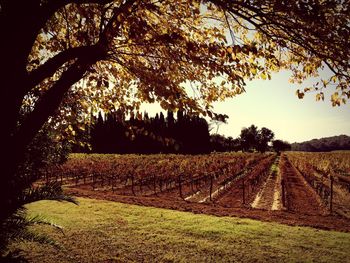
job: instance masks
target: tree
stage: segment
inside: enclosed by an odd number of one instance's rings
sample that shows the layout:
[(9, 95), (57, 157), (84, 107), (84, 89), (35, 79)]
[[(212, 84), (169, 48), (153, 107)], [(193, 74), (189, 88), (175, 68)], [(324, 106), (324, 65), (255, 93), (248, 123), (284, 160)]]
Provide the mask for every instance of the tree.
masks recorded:
[(182, 146), (182, 150), (180, 147), (180, 152), (191, 154), (199, 154), (208, 153), (210, 150), (210, 140), (209, 127), (207, 121), (203, 118), (198, 117), (200, 116), (191, 116), (186, 114), (181, 121), (177, 120), (174, 126), (175, 133), (174, 134), (174, 139), (180, 142)]
[(210, 125), (211, 123), (211, 126), (215, 125), (216, 127), (215, 135), (216, 134), (218, 134), (219, 128), (221, 124), (227, 124), (227, 120), (229, 117), (228, 115), (224, 114), (214, 114), (214, 117), (213, 115)]
[(274, 136), (274, 133), (269, 129), (264, 127), (260, 129), (258, 133), (257, 144), (257, 150), (263, 153), (267, 151), (269, 142), (270, 142), (273, 140)]
[[(1, 65), (0, 78), (5, 103), (1, 103), (2, 121), (1, 138), (5, 143), (2, 150), (6, 153), (2, 158), (2, 174), (0, 180), (0, 224), (14, 212), (10, 205), (24, 189), (19, 187), (16, 171), (25, 158), (26, 149), (37, 133), (48, 120), (56, 130), (64, 133), (64, 139), (74, 140), (74, 127), (83, 129), (89, 116), (101, 109), (108, 111), (117, 107), (129, 112), (137, 109), (142, 101), (159, 102), (164, 109), (184, 109), (213, 117), (212, 102), (243, 93), (246, 79), (270, 78), (270, 73), (286, 67), (294, 71), (293, 79), (298, 82), (309, 76), (317, 75), (318, 70), (327, 67), (334, 73), (329, 79), (319, 81), (317, 99), (324, 99), (323, 88), (336, 84), (336, 91), (331, 98), (334, 105), (338, 105), (350, 96), (349, 73), (350, 50), (346, 48), (349, 42), (349, 6), (347, 2), (334, 0), (326, 1), (232, 1), (216, 0), (204, 1), (206, 6), (201, 5), (202, 1), (177, 1), (176, 8), (171, 0), (156, 1), (138, 0), (0, 0), (0, 33), (2, 37), (0, 44)], [(189, 96), (183, 83), (192, 83), (198, 97)], [(25, 105), (30, 105), (31, 111), (24, 120), (20, 120), (20, 110)], [(231, 33), (232, 39), (230, 44), (224, 35), (227, 27)], [(303, 91), (297, 91), (298, 97), (303, 97)], [(250, 33), (250, 28), (255, 29), (257, 33)]]
[(264, 152), (268, 149), (268, 144), (274, 137), (274, 133), (269, 129), (264, 127), (259, 130), (257, 126), (253, 125), (249, 126), (251, 127), (241, 129), (241, 133), (239, 139), (240, 139), (241, 147), (243, 151), (255, 151), (253, 150), (259, 151), (263, 153)]
[(257, 126), (253, 125), (251, 125), (251, 126), (247, 128), (243, 128), (241, 131), (240, 138), (241, 146), (243, 151), (252, 151), (257, 149), (258, 142), (259, 138), (259, 134)]
[(210, 149), (208, 122), (205, 119), (198, 116), (190, 116), (183, 112), (177, 111), (177, 119), (174, 118), (173, 113), (169, 111), (167, 121), (161, 124), (158, 113), (155, 118), (150, 118), (145, 111), (143, 118), (136, 121), (132, 118), (126, 120), (124, 115), (119, 117), (115, 114), (106, 114), (104, 119), (101, 114), (96, 118), (95, 123), (91, 129), (90, 137), (92, 152), (101, 153), (136, 153), (140, 154), (167, 152), (168, 153), (199, 154), (208, 153)]
[(124, 153), (128, 150), (126, 146), (128, 141), (126, 137), (127, 128), (124, 124), (124, 117), (117, 112), (113, 114), (107, 114), (104, 120), (100, 113), (94, 125), (89, 129), (91, 130), (89, 138), (90, 139), (91, 151), (97, 153)]
[(272, 142), (272, 146), (275, 152), (280, 153), (282, 151), (286, 151), (291, 149), (291, 144), (287, 142), (280, 140), (275, 140)]

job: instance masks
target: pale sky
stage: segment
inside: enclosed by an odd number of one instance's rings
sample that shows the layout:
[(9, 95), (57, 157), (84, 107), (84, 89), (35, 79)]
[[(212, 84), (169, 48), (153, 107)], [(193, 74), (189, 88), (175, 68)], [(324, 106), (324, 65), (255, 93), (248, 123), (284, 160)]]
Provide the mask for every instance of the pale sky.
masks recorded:
[[(304, 98), (300, 100), (295, 94), (295, 91), (311, 85), (310, 81), (300, 85), (289, 83), (290, 72), (284, 71), (272, 75), (272, 80), (256, 80), (247, 82), (246, 92), (224, 102), (219, 102), (214, 104), (214, 112), (225, 114), (229, 116), (228, 123), (220, 125), (218, 133), (227, 136), (238, 137), (242, 128), (247, 127), (253, 124), (260, 128), (265, 127), (271, 129), (275, 134), (275, 138), (289, 141), (291, 143), (296, 142), (300, 142), (312, 139), (344, 134), (350, 135), (350, 101), (346, 104), (339, 107), (332, 107), (330, 100), (330, 91), (325, 93), (325, 101), (316, 102), (314, 93), (306, 94)], [(160, 111), (159, 107), (151, 105), (144, 105), (141, 109), (147, 111), (150, 117), (155, 115), (155, 113)]]

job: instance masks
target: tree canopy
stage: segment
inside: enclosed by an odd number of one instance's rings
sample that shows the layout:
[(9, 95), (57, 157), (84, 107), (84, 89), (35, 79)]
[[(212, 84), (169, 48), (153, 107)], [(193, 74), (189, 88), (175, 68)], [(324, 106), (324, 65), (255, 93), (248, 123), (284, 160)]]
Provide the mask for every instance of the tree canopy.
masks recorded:
[[(82, 136), (90, 140), (91, 149), (87, 152), (100, 153), (116, 153), (120, 154), (127, 153), (145, 154), (168, 153), (195, 154), (202, 154), (209, 153), (211, 149), (210, 144), (210, 136), (207, 121), (203, 118), (196, 116), (189, 116), (186, 112), (178, 111), (176, 120), (173, 113), (168, 111), (166, 119), (162, 112), (154, 117), (149, 117), (147, 111), (142, 116), (141, 114), (135, 118), (136, 114), (132, 114), (129, 119), (125, 119), (125, 115), (116, 113), (107, 114), (104, 119), (100, 114), (90, 129), (90, 133)], [(80, 148), (81, 151), (86, 152), (86, 148)]]
[(261, 152), (265, 152), (267, 151), (269, 147), (269, 143), (273, 140), (274, 137), (274, 133), (269, 129), (264, 127), (259, 130), (257, 126), (253, 125), (250, 126), (250, 127), (242, 129), (239, 138), (242, 150), (245, 151), (253, 151), (255, 150)]
[[(163, 108), (172, 110), (184, 109), (210, 116), (214, 115), (211, 106), (212, 102), (243, 93), (246, 80), (257, 78), (266, 79), (271, 77), (271, 73), (284, 68), (293, 70), (293, 81), (300, 82), (308, 77), (318, 75), (321, 68), (328, 67), (333, 74), (329, 79), (321, 80), (312, 87), (306, 87), (304, 91), (297, 90), (297, 96), (301, 99), (306, 91), (317, 90), (316, 99), (324, 99), (323, 89), (330, 85), (336, 86), (331, 99), (334, 105), (339, 105), (349, 97), (349, 51), (346, 47), (349, 43), (349, 4), (343, 1), (222, 1), (216, 0), (206, 1), (184, 0), (175, 2), (171, 1), (104, 0), (54, 1), (33, 0), (24, 2), (19, 9), (16, 1), (1, 2), (1, 34), (6, 36), (1, 44), (1, 50), (6, 58), (2, 63), (6, 66), (2, 72), (9, 82), (6, 88), (13, 101), (13, 115), (9, 114), (13, 125), (8, 125), (11, 130), (16, 128), (16, 113), (23, 104), (33, 106), (32, 114), (21, 124), (15, 137), (23, 145), (29, 141), (49, 117), (55, 115), (64, 128), (65, 136), (75, 135), (69, 121), (78, 119), (83, 126), (86, 114), (102, 109), (106, 111), (121, 109), (128, 111), (139, 107), (141, 102), (159, 102)], [(189, 86), (193, 91), (193, 95), (188, 92)]]
[(327, 68), (332, 72), (328, 78), (321, 79), (312, 86), (296, 92), (299, 98), (303, 98), (305, 92), (316, 92), (316, 100), (324, 100), (324, 89), (330, 86), (334, 88), (331, 100), (333, 106), (345, 103), (350, 96), (349, 84), (350, 78), (350, 52), (348, 48), (350, 41), (350, 6), (349, 1), (330, 0), (330, 1), (319, 0), (307, 1), (303, 0), (283, 1), (268, 0), (236, 1), (213, 0), (209, 2), (221, 7), (228, 15), (231, 20), (238, 24), (237, 26), (256, 30), (255, 41), (264, 46), (268, 53), (276, 54), (270, 58), (279, 60), (278, 65), (292, 70), (293, 74), (291, 81), (299, 83), (309, 77), (320, 77), (320, 70)]
[(272, 142), (272, 148), (278, 153), (280, 153), (282, 151), (286, 151), (291, 150), (291, 144), (285, 141), (279, 140), (275, 140), (273, 141)]

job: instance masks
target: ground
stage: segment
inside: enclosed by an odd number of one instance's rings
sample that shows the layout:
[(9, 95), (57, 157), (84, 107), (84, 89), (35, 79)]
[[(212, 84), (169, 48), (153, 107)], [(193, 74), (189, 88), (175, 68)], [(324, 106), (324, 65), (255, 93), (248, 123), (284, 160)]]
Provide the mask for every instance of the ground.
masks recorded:
[(282, 224), (223, 216), (215, 216), (126, 204), (102, 200), (83, 198), (78, 198), (79, 206), (68, 203), (60, 203), (53, 201), (43, 201), (34, 203), (28, 206), (29, 216), (39, 215), (50, 220), (63, 227), (63, 233), (48, 226), (35, 226), (33, 230), (43, 232), (58, 243), (57, 247), (50, 245), (42, 245), (32, 242), (15, 243), (13, 247), (24, 249), (23, 253), (30, 262), (350, 262), (350, 233), (331, 231), (326, 231), (308, 227), (293, 227)]
[[(222, 170), (216, 176), (208, 177), (198, 187), (192, 179), (184, 183), (172, 182), (169, 187), (161, 186), (155, 176), (147, 178), (146, 182), (134, 182), (134, 176), (124, 181), (115, 176), (115, 167), (99, 161), (78, 165), (78, 170), (71, 169), (74, 165), (64, 169), (69, 179), (54, 173), (56, 180), (60, 177), (65, 193), (78, 198), (80, 205), (44, 201), (35, 203), (28, 206), (30, 216), (39, 215), (63, 226), (64, 234), (46, 226), (34, 226), (33, 231), (44, 233), (57, 242), (60, 246), (41, 245), (31, 242), (16, 243), (12, 247), (23, 249), (23, 254), (31, 262), (350, 262), (350, 225), (348, 195), (347, 189), (336, 182), (335, 186), (333, 211), (326, 200), (321, 197), (298, 169), (283, 155), (279, 158), (271, 155), (258, 159), (245, 167), (229, 172)], [(142, 161), (143, 156), (131, 161)], [(219, 161), (208, 156), (215, 163)]]
[(130, 204), (135, 204), (150, 207), (164, 208), (173, 210), (186, 211), (198, 214), (205, 214), (219, 216), (232, 216), (255, 219), (268, 222), (276, 222), (294, 226), (308, 226), (328, 230), (332, 230), (350, 232), (350, 220), (341, 216), (333, 215), (313, 215), (303, 214), (281, 210), (277, 211), (272, 211), (260, 209), (254, 209), (242, 207), (224, 207), (218, 204), (203, 204), (185, 201), (179, 198), (178, 199), (153, 197), (115, 195), (109, 191), (103, 192), (104, 191), (91, 190), (79, 187), (80, 188), (70, 188), (65, 191), (72, 195), (97, 199), (115, 201)]

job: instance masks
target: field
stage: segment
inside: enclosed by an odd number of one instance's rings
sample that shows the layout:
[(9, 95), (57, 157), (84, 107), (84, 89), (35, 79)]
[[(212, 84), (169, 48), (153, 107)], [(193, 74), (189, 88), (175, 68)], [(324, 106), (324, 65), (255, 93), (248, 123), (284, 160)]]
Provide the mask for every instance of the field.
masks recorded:
[(171, 202), (179, 209), (186, 204), (206, 204), (217, 207), (249, 210), (290, 212), (300, 215), (325, 217), (333, 216), (340, 219), (350, 218), (350, 152), (313, 153), (289, 152), (278, 156), (272, 153), (261, 154), (255, 153), (222, 153), (192, 156), (178, 155), (72, 155), (67, 163), (59, 167), (52, 167), (44, 172), (43, 177), (46, 181), (57, 180), (62, 182), (68, 192), (77, 195), (114, 200), (135, 200), (152, 205), (150, 200), (154, 200), (154, 206)]
[(24, 242), (16, 244), (15, 248), (21, 248), (30, 262), (350, 262), (350, 233), (327, 231), (306, 227), (293, 227), (275, 223), (270, 223), (232, 217), (220, 217), (146, 207), (92, 199), (78, 198), (80, 205), (76, 205), (51, 201), (43, 201), (31, 204), (28, 208), (31, 216), (39, 215), (55, 222), (63, 227), (64, 234), (50, 227), (44, 226), (35, 226), (33, 231), (41, 230), (58, 243), (59, 247), (38, 244), (33, 242)]
[(98, 155), (86, 156), (82, 155), (74, 156), (63, 166), (52, 170), (46, 175), (47, 179), (61, 180), (66, 185), (76, 188), (98, 191), (110, 192), (116, 195), (125, 195), (179, 199), (193, 202), (204, 203), (221, 199), (233, 192), (232, 188), (240, 188), (244, 186), (245, 192), (243, 196), (240, 190), (235, 198), (240, 204), (242, 199), (243, 204), (249, 203), (249, 199), (253, 197), (260, 185), (268, 174), (272, 163), (276, 157), (272, 154), (216, 154), (214, 155), (186, 156), (182, 155), (161, 155), (139, 156), (134, 155), (118, 156)]
[(67, 193), (79, 197), (80, 206), (47, 202), (34, 203), (28, 207), (32, 215), (40, 214), (64, 226), (64, 234), (43, 226), (35, 226), (45, 232), (62, 246), (58, 248), (43, 246), (30, 242), (16, 244), (32, 262), (133, 262), (137, 261), (184, 262), (233, 262), (350, 262), (350, 207), (349, 168), (350, 152), (312, 153), (291, 152), (282, 154), (232, 153), (190, 156), (182, 155), (89, 155), (73, 154), (64, 165), (44, 170), (42, 181), (61, 181)]

